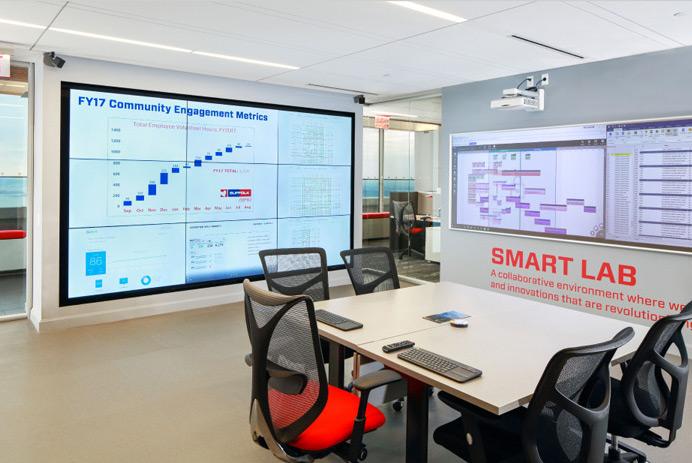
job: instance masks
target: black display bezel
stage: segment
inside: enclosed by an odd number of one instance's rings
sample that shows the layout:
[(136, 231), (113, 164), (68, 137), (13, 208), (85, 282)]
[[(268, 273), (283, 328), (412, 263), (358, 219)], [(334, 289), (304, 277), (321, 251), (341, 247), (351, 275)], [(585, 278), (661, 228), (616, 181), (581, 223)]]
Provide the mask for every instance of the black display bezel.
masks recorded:
[[(471, 132), (461, 132), (449, 134), (449, 181), (449, 229), (452, 230), (522, 237), (558, 241), (628, 248), (639, 250), (671, 252), (686, 254), (692, 254), (692, 248), (690, 247), (616, 240), (597, 237), (589, 237), (578, 235), (566, 235), (510, 229), (497, 227), (468, 225), (457, 222), (455, 212), (457, 207), (456, 180), (454, 176), (456, 165), (456, 160), (453, 142), (453, 137)], [(590, 123), (581, 123), (557, 126), (530, 127), (493, 131), (491, 130), (486, 132), (501, 132), (534, 130), (564, 127), (585, 127), (599, 125), (603, 125), (606, 132), (606, 136), (603, 140), (606, 146), (608, 128), (632, 127), (638, 124), (649, 126), (658, 123), (664, 124), (679, 123), (685, 125), (692, 124), (691, 116), (679, 116), (677, 117), (655, 118), (619, 121)], [(607, 157), (604, 157), (604, 199), (607, 199)], [(607, 201), (604, 201), (604, 228), (607, 211)], [(470, 151), (474, 148), (485, 148), (475, 146), (464, 149)], [(561, 141), (554, 144), (562, 146), (566, 141)], [(501, 145), (493, 145), (493, 148), (504, 147), (505, 143)], [(587, 144), (583, 146), (599, 146), (599, 144), (592, 145)]]
[[(350, 232), (349, 245), (352, 249), (354, 244), (355, 152), (355, 112), (339, 111), (239, 100), (136, 89), (79, 83), (62, 81), (61, 86), (61, 123), (60, 156), (60, 235), (59, 302), (61, 307), (167, 293), (207, 288), (240, 283), (246, 278), (254, 281), (264, 279), (263, 274), (246, 275), (241, 277), (133, 290), (76, 297), (69, 297), (68, 291), (69, 265), (69, 201), (70, 171), (69, 167), (70, 113), (70, 90), (83, 90), (112, 93), (124, 95), (146, 96), (209, 103), (315, 114), (331, 115), (350, 118), (351, 124), (351, 163)], [(345, 268), (344, 264), (328, 266), (328, 270), (340, 270)]]

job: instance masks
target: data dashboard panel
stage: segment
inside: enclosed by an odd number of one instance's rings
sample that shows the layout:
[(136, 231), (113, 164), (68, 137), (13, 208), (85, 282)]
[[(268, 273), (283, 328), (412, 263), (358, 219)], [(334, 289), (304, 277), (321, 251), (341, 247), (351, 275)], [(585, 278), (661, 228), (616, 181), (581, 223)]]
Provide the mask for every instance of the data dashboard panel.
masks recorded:
[(327, 250), (329, 268), (341, 267), (340, 251), (352, 247), (353, 201), (353, 158), (354, 114), (348, 113), (76, 84), (64, 83), (62, 96), (61, 305), (65, 305), (231, 283), (262, 275), (258, 250), (279, 247), (321, 246)]
[(661, 119), (455, 134), (451, 135), (450, 204), (450, 228), (464, 230), (514, 234), (690, 252), (692, 248), (692, 119)]
[(607, 125), (607, 195), (609, 207), (606, 219), (608, 239), (674, 247), (692, 247), (692, 118), (660, 121), (645, 121)]

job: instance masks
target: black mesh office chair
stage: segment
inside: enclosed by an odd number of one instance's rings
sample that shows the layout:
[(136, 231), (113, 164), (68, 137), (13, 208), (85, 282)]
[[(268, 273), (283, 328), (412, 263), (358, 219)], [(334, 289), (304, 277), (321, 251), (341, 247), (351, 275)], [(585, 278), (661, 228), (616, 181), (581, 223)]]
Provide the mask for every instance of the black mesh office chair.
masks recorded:
[(392, 251), (386, 247), (369, 247), (367, 248), (355, 249), (342, 251), (340, 254), (344, 262), (354, 289), (356, 295), (368, 294), (381, 291), (400, 288), (398, 275)]
[[(347, 270), (356, 295), (360, 295), (400, 288), (398, 275), (392, 251), (386, 247), (369, 247), (342, 251), (340, 254)], [(403, 379), (401, 382), (388, 386), (384, 396), (384, 402), (394, 401), (393, 406), (394, 410), (401, 411), (403, 404), (403, 398), (406, 394), (406, 384)], [(354, 353), (353, 372), (354, 379), (360, 375), (360, 368), (362, 364), (371, 362), (371, 360)]]
[[(658, 447), (668, 447), (675, 439), (677, 430), (681, 428), (688, 377), (688, 355), (681, 330), (688, 321), (692, 320), (692, 301), (679, 313), (660, 319), (651, 327), (631, 361), (622, 365), (623, 375), (621, 380), (612, 379), (612, 402), (608, 430), (613, 436), (613, 442), (608, 453), (608, 462), (646, 462), (646, 455), (640, 451), (618, 442), (618, 437), (634, 438), (646, 444)], [(677, 365), (664, 358), (673, 344), (677, 347), (681, 358), (681, 363)], [(668, 439), (650, 429), (659, 427), (668, 431)], [(665, 376), (670, 377), (667, 382)]]
[(488, 462), (571, 463), (602, 463), (606, 440), (610, 392), (609, 388), (595, 388), (599, 381), (603, 384), (609, 384), (609, 365), (616, 350), (630, 340), (635, 335), (631, 327), (620, 331), (612, 340), (598, 344), (565, 349), (555, 354), (549, 362), (527, 408), (520, 408), (501, 416), (493, 415), (443, 392), (438, 395), (441, 400), (462, 413), (462, 417), (437, 429), (434, 434), (434, 441), (466, 460), (471, 461), (470, 454), (478, 450), (471, 448), (465, 432), (464, 416), (469, 414), (477, 418), (481, 443), (472, 440), (473, 445), (481, 445)]
[(261, 250), (259, 254), (268, 288), (272, 291), (287, 295), (298, 295), (305, 294), (311, 296), (314, 302), (329, 299), (329, 289), (326, 253), (323, 248), (311, 247), (305, 248), (292, 248)]
[(245, 293), (245, 317), (252, 350), (245, 362), (252, 366), (252, 384), (250, 422), (252, 439), (259, 445), (269, 450), (281, 460), (291, 462), (308, 462), (334, 453), (351, 463), (364, 460), (368, 454), (362, 442), (363, 435), (384, 425), (385, 417), (379, 410), (368, 403), (369, 392), (378, 387), (401, 380), (401, 376), (392, 371), (384, 370), (358, 378), (353, 385), (361, 394), (360, 399), (355, 395), (327, 383), (312, 299), (307, 296), (285, 296), (263, 290), (245, 280), (243, 284)]
[[(259, 254), (268, 288), (270, 291), (290, 296), (308, 294), (314, 302), (330, 299), (326, 251), (320, 247), (307, 247), (305, 248), (289, 248), (262, 250)], [(326, 340), (321, 340), (322, 355), (325, 360), (329, 359), (330, 346)], [(353, 357), (353, 351), (345, 348), (345, 358)]]
[(403, 236), (406, 241), (406, 248), (402, 250), (396, 249), (400, 251), (399, 257), (401, 260), (405, 254), (410, 256), (413, 252), (421, 256), (424, 254), (412, 248), (411, 244), (412, 236), (422, 234), (426, 228), (415, 226), (416, 220), (415, 212), (412, 204), (408, 201), (398, 201), (392, 200), (391, 205), (393, 217), (395, 221), (395, 231), (398, 237)]

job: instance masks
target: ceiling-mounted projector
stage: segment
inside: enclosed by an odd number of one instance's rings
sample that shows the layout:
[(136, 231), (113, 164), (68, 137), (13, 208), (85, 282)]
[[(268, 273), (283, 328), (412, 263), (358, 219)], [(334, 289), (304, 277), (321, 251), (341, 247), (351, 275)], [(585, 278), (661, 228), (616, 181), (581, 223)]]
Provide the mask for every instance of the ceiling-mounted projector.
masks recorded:
[(512, 88), (503, 90), (503, 96), (499, 99), (492, 100), (490, 104), (491, 109), (510, 110), (539, 111), (544, 111), (544, 89), (530, 90), (524, 90), (517, 88)]

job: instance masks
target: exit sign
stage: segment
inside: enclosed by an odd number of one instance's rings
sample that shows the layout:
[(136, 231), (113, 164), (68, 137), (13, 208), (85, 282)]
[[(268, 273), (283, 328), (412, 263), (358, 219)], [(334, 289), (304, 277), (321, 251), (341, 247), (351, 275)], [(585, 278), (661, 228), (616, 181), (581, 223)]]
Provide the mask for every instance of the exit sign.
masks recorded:
[(375, 118), (374, 125), (375, 123), (375, 128), (382, 129), (389, 129), (390, 125), (390, 118), (389, 116), (381, 115), (376, 115)]

